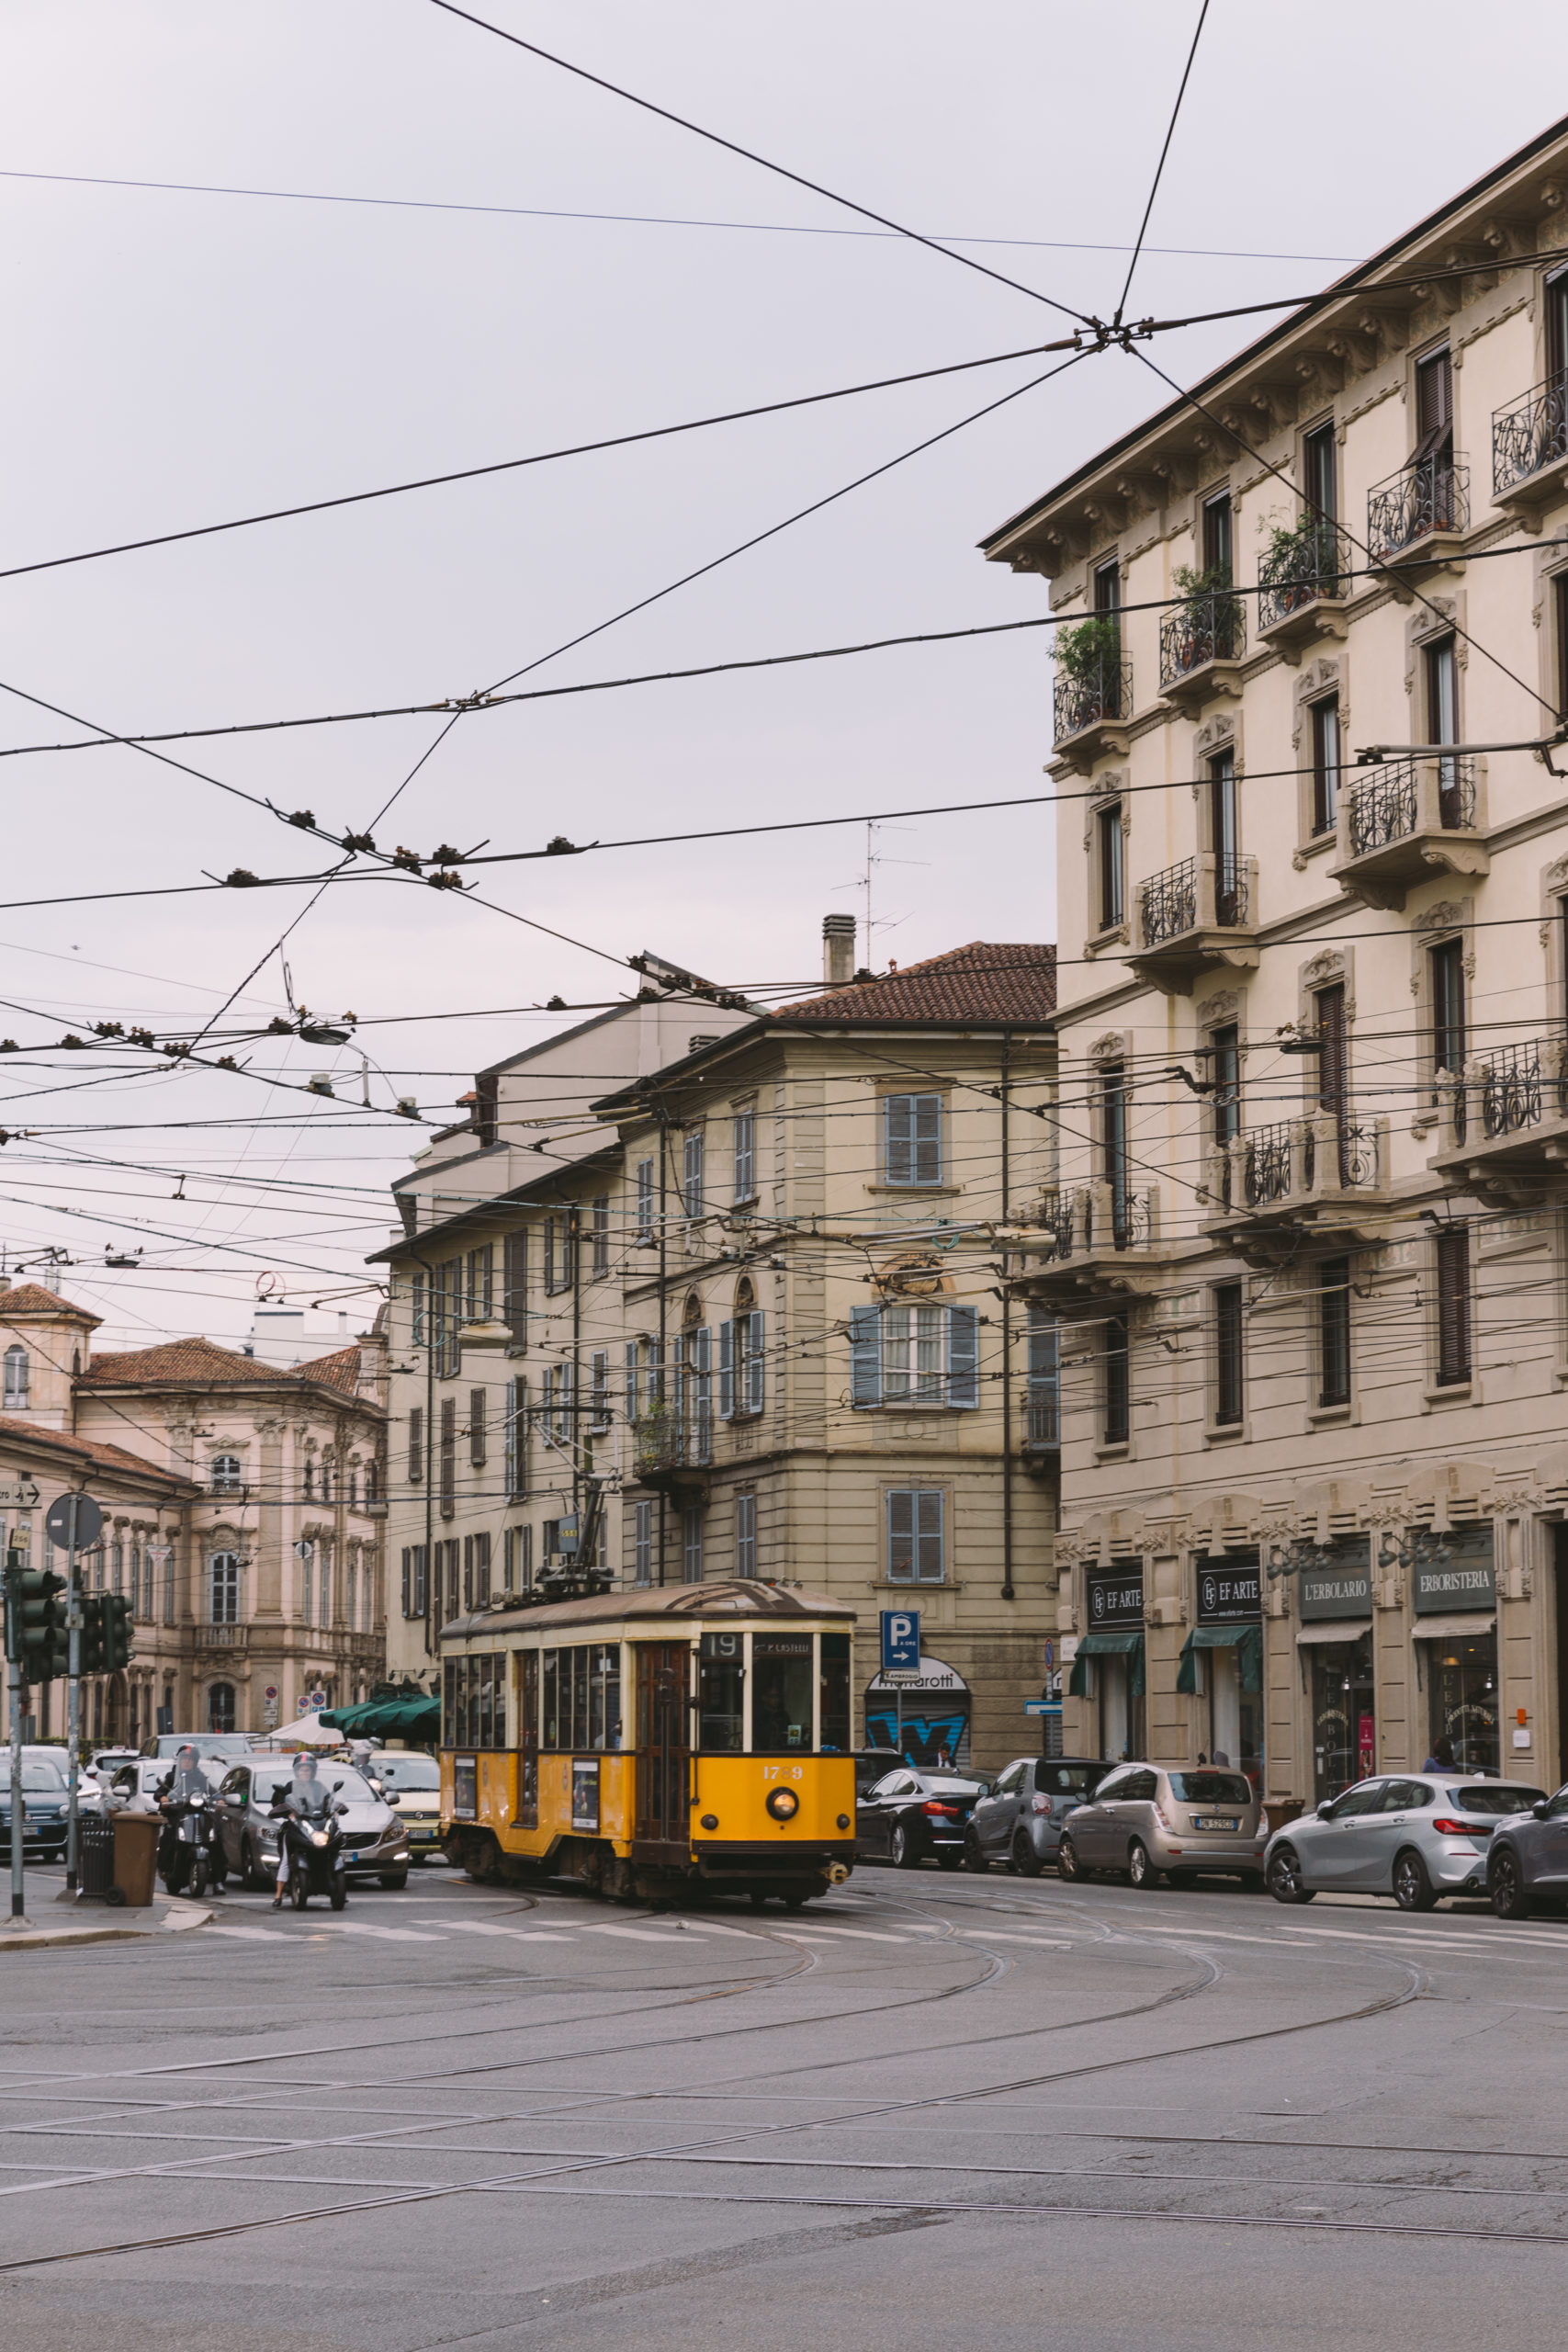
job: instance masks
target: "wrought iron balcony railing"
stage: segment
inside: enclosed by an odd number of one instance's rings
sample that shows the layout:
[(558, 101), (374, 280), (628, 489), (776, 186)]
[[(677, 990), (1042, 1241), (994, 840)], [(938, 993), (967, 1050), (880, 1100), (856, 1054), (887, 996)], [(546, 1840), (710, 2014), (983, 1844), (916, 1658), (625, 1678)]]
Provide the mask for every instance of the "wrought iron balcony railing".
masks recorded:
[(1059, 1396), (1053, 1395), (1047, 1397), (1031, 1396), (1025, 1404), (1023, 1418), (1023, 1442), (1026, 1448), (1046, 1450), (1059, 1447), (1061, 1422)]
[(1154, 949), (1201, 929), (1246, 927), (1249, 920), (1251, 862), (1230, 853), (1201, 854), (1185, 860), (1139, 886), (1140, 933), (1143, 949)]
[(1168, 616), (1160, 627), (1161, 688), (1169, 688), (1214, 662), (1241, 660), (1246, 650), (1246, 622), (1244, 602), (1233, 593), (1223, 589), (1192, 597)]
[(1396, 557), (1434, 534), (1463, 532), (1469, 526), (1469, 469), (1460, 461), (1426, 458), (1408, 465), (1369, 492), (1367, 546), (1374, 561)]
[(1208, 1148), (1203, 1183), (1212, 1210), (1264, 1218), (1271, 1212), (1310, 1211), (1316, 1220), (1343, 1195), (1378, 1193), (1388, 1179), (1387, 1121), (1363, 1123), (1331, 1110), (1250, 1128)]
[(1541, 1049), (1539, 1040), (1521, 1045), (1491, 1047), (1483, 1062), (1480, 1093), (1481, 1130), (1489, 1140), (1540, 1124), (1543, 1110)]
[(1083, 674), (1073, 674), (1059, 667), (1054, 686), (1055, 741), (1061, 744), (1101, 723), (1125, 721), (1133, 710), (1132, 663), (1121, 658), (1103, 657), (1090, 663)]
[(1354, 787), (1348, 797), (1348, 832), (1350, 855), (1360, 856), (1426, 830), (1473, 831), (1477, 813), (1476, 768), (1473, 758), (1457, 753), (1427, 761), (1407, 760), (1388, 764), (1368, 781)]
[(1501, 496), (1551, 464), (1568, 458), (1568, 376), (1559, 375), (1538, 386), (1508, 406), (1495, 412), (1493, 419), (1493, 494)]
[(1118, 1279), (1108, 1268), (1124, 1261), (1152, 1261), (1162, 1253), (1157, 1188), (1152, 1185), (1135, 1192), (1123, 1181), (1102, 1177), (1063, 1195), (1048, 1197), (1035, 1224), (1043, 1229), (1010, 1240), (1009, 1250), (1027, 1261), (1028, 1278), (1040, 1286), (1066, 1293), (1086, 1283), (1092, 1286), (1103, 1269), (1113, 1288)]
[(1305, 519), (1290, 537), (1277, 540), (1258, 566), (1259, 598), (1258, 622), (1260, 633), (1275, 628), (1297, 613), (1323, 601), (1342, 599), (1349, 592), (1351, 565), (1343, 535), (1336, 525)]
[(672, 1406), (659, 1406), (637, 1418), (632, 1424), (633, 1454), (636, 1477), (643, 1484), (658, 1484), (685, 1472), (705, 1466), (712, 1462), (712, 1427), (710, 1411), (701, 1403), (686, 1413)]
[(1072, 1197), (1053, 1192), (1043, 1197), (1035, 1221), (1054, 1241), (1055, 1246), (1044, 1252), (1047, 1257), (1066, 1259), (1072, 1252), (1074, 1227), (1074, 1212)]

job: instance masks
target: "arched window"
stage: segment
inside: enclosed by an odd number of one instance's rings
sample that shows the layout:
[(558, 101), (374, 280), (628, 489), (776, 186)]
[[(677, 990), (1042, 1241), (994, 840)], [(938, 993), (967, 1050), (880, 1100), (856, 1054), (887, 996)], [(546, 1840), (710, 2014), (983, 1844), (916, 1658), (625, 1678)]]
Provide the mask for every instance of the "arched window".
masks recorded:
[(242, 1484), (242, 1459), (236, 1454), (225, 1453), (213, 1456), (211, 1464), (211, 1490), (216, 1493), (233, 1493), (240, 1490)]
[(29, 1359), (27, 1350), (19, 1345), (14, 1345), (6, 1351), (4, 1358), (4, 1385), (3, 1401), (6, 1409), (22, 1409), (28, 1408), (29, 1386)]
[(240, 1556), (235, 1553), (224, 1551), (211, 1555), (209, 1566), (209, 1622), (214, 1624), (237, 1624), (240, 1613)]
[(236, 1698), (234, 1687), (229, 1682), (219, 1682), (210, 1686), (208, 1696), (208, 1729), (214, 1733), (233, 1733), (236, 1728)]

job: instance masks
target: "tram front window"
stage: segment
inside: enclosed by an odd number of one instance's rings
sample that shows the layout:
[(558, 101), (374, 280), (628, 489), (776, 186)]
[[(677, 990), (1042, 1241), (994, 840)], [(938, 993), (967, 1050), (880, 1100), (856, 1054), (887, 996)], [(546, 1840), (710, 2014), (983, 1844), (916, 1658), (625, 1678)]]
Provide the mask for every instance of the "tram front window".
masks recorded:
[(742, 1636), (737, 1634), (710, 1633), (702, 1636), (699, 1667), (699, 1741), (703, 1751), (739, 1753), (743, 1746), (744, 1666)]
[(758, 1635), (753, 1638), (752, 1747), (758, 1754), (811, 1749), (813, 1724), (813, 1641), (810, 1634)]

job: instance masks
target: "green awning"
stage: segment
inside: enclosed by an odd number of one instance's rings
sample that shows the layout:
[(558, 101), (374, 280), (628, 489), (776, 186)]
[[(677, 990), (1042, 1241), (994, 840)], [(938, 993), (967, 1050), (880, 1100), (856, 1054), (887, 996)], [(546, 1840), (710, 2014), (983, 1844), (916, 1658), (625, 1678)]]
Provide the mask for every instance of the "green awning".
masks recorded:
[(1190, 1634), (1181, 1650), (1176, 1684), (1178, 1693), (1195, 1694), (1197, 1687), (1197, 1652), (1232, 1647), (1237, 1648), (1240, 1688), (1250, 1694), (1262, 1690), (1262, 1633), (1259, 1622), (1197, 1627)]
[(1138, 1697), (1145, 1693), (1145, 1637), (1141, 1632), (1093, 1632), (1080, 1638), (1072, 1664), (1067, 1694), (1076, 1697), (1088, 1696), (1088, 1675), (1083, 1662), (1094, 1656), (1122, 1655), (1129, 1659), (1128, 1688), (1130, 1696)]
[(429, 1742), (439, 1738), (441, 1715), (440, 1700), (433, 1696), (412, 1695), (367, 1702), (343, 1709), (322, 1712), (321, 1724), (354, 1737), (394, 1737)]

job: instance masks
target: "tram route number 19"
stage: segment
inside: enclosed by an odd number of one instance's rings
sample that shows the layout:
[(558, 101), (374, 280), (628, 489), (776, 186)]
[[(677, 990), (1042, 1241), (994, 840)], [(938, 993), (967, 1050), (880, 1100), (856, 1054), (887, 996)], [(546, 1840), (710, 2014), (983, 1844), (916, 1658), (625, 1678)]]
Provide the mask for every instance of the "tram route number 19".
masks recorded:
[[(776, 1781), (785, 1775), (785, 1768), (779, 1765), (764, 1766), (764, 1782)], [(803, 1768), (797, 1764), (787, 1769), (787, 1778), (798, 1781), (803, 1779)]]

